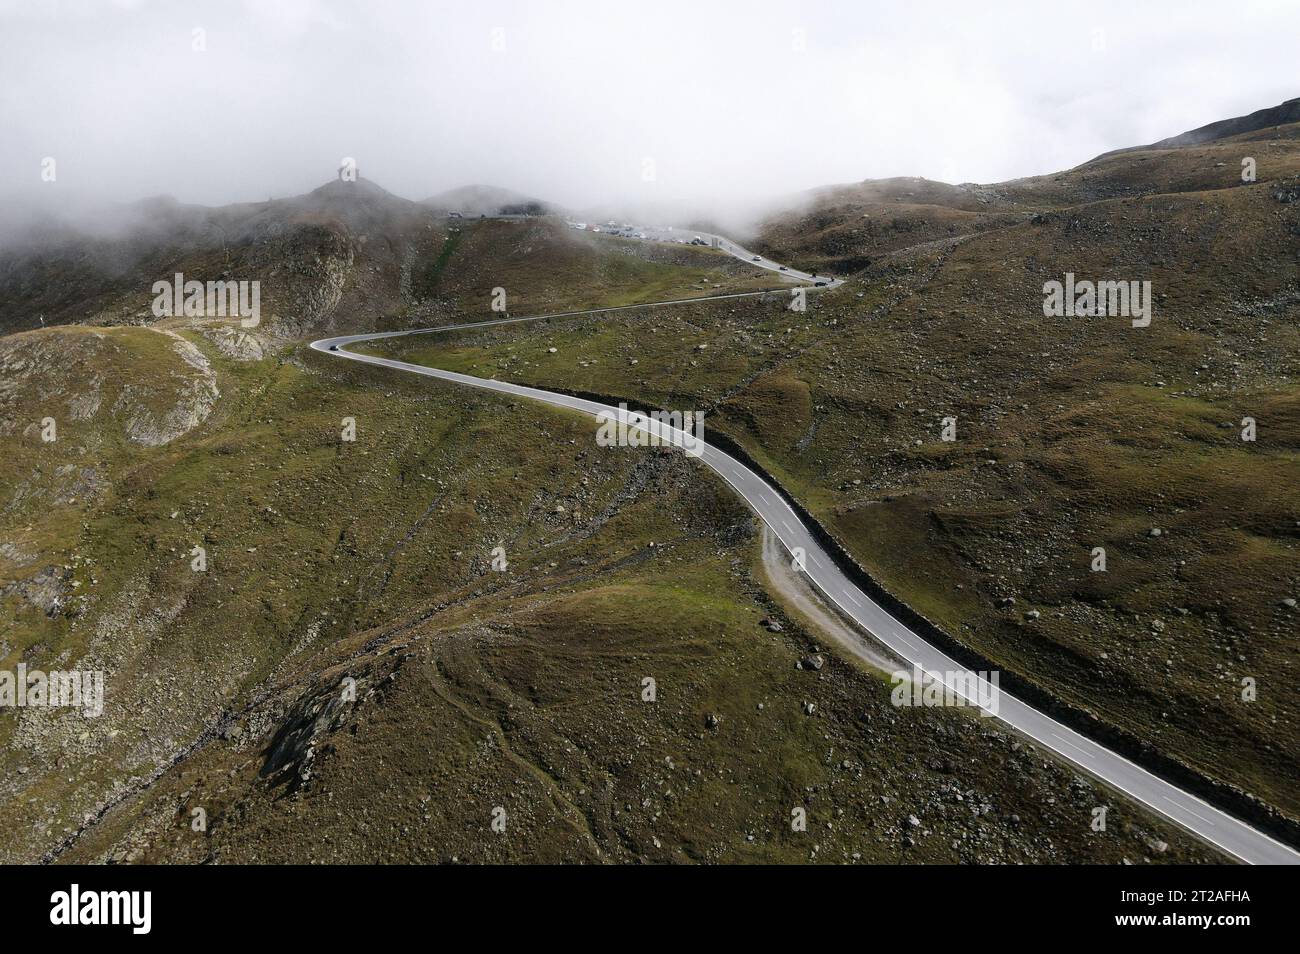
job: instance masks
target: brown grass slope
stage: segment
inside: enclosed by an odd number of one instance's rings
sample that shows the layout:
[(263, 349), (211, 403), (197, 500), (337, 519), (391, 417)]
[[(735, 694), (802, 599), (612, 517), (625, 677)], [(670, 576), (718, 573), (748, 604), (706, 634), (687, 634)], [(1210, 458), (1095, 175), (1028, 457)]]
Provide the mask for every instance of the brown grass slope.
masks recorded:
[[(824, 231), (835, 231), (871, 264), (800, 316), (776, 302), (727, 303), (644, 316), (400, 346), (403, 351), (440, 366), (490, 368), (527, 383), (638, 398), (660, 407), (703, 408), (812, 510), (885, 585), (977, 651), (1208, 776), (1300, 817), (1296, 645), (1300, 523), (1300, 329), (1300, 208), (1295, 190), (1300, 148), (1288, 128), (1262, 152), (1254, 141), (1113, 156), (1049, 180), (1054, 194), (1076, 192), (1074, 204), (1042, 205), (1010, 224), (984, 227), (907, 247), (861, 229), (854, 205), (826, 207)], [(1150, 280), (1156, 301), (1151, 327), (1134, 329), (1125, 318), (1044, 318), (1042, 285), (1069, 272), (1082, 277)], [(775, 252), (805, 264), (818, 259), (819, 234), (779, 222), (770, 233)], [(1258, 155), (1259, 182), (1240, 183), (1242, 154)], [(956, 443), (940, 441), (941, 420), (952, 415), (959, 422)], [(1098, 545), (1108, 552), (1107, 572), (1091, 572), (1091, 553)], [(1239, 438), (1246, 416), (1258, 422), (1255, 443)], [(1259, 696), (1242, 700), (1243, 679), (1253, 680)], [(1006, 195), (1027, 195), (1031, 187), (1007, 183)]]
[[(595, 446), (589, 420), (302, 352), (253, 360), (231, 358), (192, 329), (68, 328), (10, 336), (0, 346), (13, 388), (1, 394), (6, 421), (60, 420), (59, 439), (47, 444), (31, 424), (7, 432), (0, 556), (3, 667), (102, 668), (108, 678), (103, 716), (30, 709), (0, 712), (0, 822), (7, 860), (158, 861), (1030, 861), (1209, 860), (1207, 851), (965, 712), (894, 709), (882, 679), (831, 657), (819, 672), (796, 667), (818, 640), (765, 594), (751, 519), (719, 482), (679, 455)], [(180, 434), (135, 423), (167, 420), (193, 400), (188, 344), (206, 358), (220, 397)], [(1108, 833), (1091, 832), (1091, 809), (1111, 805)], [(357, 420), (357, 442), (338, 440), (343, 417)], [(207, 548), (207, 570), (192, 571), (190, 547)], [(790, 830), (792, 809), (808, 811), (808, 832)], [(504, 573), (490, 567), (495, 545), (509, 557)], [(647, 675), (658, 683), (655, 703), (640, 696)], [(506, 832), (489, 828), (496, 807), (506, 811)], [(783, 620), (781, 634), (759, 626), (763, 617)], [(356, 680), (355, 700), (341, 694), (347, 676)]]

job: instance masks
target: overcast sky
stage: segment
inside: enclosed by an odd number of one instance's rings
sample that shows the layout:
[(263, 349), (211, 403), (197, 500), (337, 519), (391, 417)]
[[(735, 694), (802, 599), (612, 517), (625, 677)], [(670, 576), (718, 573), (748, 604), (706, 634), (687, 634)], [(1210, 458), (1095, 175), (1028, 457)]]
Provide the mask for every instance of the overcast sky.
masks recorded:
[[(211, 204), (301, 193), (333, 177), (342, 157), (356, 157), (362, 175), (416, 200), (460, 184), (491, 183), (574, 206), (616, 201), (720, 204), (786, 194), (822, 184), (896, 175), (985, 182), (1063, 169), (1112, 148), (1147, 142), (1299, 96), (1300, 2), (917, 2), (734, 0), (602, 0), (598, 2), (393, 2), (325, 0), (52, 2), (0, 0), (0, 171), (8, 191), (60, 190), (114, 200), (161, 194)], [(55, 183), (40, 179), (45, 157), (57, 160)]]

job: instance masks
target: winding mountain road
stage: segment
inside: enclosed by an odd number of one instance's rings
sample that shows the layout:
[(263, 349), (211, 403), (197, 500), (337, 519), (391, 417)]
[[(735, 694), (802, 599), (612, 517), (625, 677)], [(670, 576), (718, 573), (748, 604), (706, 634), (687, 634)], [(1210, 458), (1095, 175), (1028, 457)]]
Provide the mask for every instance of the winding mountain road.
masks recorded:
[[(313, 341), (311, 348), (334, 356), (528, 399), (600, 417), (609, 417), (656, 436), (662, 443), (699, 450), (699, 459), (721, 476), (774, 532), (789, 553), (803, 553), (803, 571), (820, 592), (867, 633), (901, 659), (935, 679), (971, 705), (979, 705), (990, 714), (1042, 747), (1241, 861), (1260, 864), (1300, 864), (1299, 852), (1155, 775), (986, 681), (982, 674), (973, 674), (889, 613), (849, 580), (774, 486), (732, 456), (669, 425), (609, 405), (549, 391), (345, 350), (350, 345), (396, 337), (489, 327), (496, 325), (767, 294), (772, 292), (751, 292), (398, 331), (340, 336)], [(752, 254), (724, 239), (723, 249), (752, 264)], [(812, 282), (812, 275), (788, 270), (780, 274)], [(833, 287), (840, 281), (819, 277)]]

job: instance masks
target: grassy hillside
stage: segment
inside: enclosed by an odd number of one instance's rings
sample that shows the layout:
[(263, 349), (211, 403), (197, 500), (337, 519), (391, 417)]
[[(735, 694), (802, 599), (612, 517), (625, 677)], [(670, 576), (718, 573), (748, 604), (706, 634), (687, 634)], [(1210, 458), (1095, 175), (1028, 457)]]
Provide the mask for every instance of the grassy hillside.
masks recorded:
[[(753, 522), (716, 480), (680, 455), (594, 446), (592, 425), (579, 417), (341, 363), (315, 353), (239, 361), (192, 331), (180, 335), (206, 359), (222, 396), (195, 426), (158, 444), (131, 440), (128, 422), (142, 412), (165, 416), (184, 389), (93, 393), (96, 383), (183, 378), (176, 339), (160, 330), (68, 328), (6, 338), (5, 366), (25, 368), (25, 389), (5, 396), (6, 419), (35, 419), (53, 388), (85, 412), (46, 444), (34, 432), (10, 434), (4, 525), (4, 666), (103, 668), (108, 677), (104, 716), (26, 709), (0, 714), (5, 860), (32, 860), (67, 843), (67, 860), (1033, 860), (1204, 859), (1204, 851), (965, 713), (894, 710), (883, 679), (832, 657), (819, 673), (794, 667), (819, 641), (769, 599), (758, 571)], [(60, 493), (44, 477), (74, 461), (97, 476)], [(58, 335), (58, 354), (82, 348), (77, 372), (33, 360)], [(1109, 835), (1089, 831), (1093, 805), (1113, 805)], [(486, 828), (497, 805), (508, 813), (506, 838)], [(343, 676), (357, 679), (357, 704), (338, 702)], [(794, 807), (808, 810), (809, 832), (789, 830)], [(357, 441), (339, 440), (342, 418), (356, 419)], [(640, 700), (643, 677), (657, 680), (657, 702)], [(195, 543), (207, 549), (206, 571), (190, 568)], [(497, 544), (509, 558), (505, 573), (490, 569)], [(208, 831), (191, 829), (193, 808), (205, 809)], [(780, 634), (758, 625), (767, 617), (785, 620)], [(58, 591), (42, 603), (35, 580)]]
[[(1241, 143), (1108, 157), (1059, 177), (1057, 203), (1074, 192), (1080, 200), (1009, 220), (982, 217), (944, 239), (908, 246), (864, 229), (840, 206), (827, 207), (825, 228), (871, 264), (798, 315), (782, 300), (746, 301), (390, 344), (385, 349), (430, 364), (707, 412), (711, 426), (733, 435), (819, 517), (885, 585), (979, 652), (1203, 772), (1300, 817), (1295, 637), (1300, 525), (1299, 208), (1292, 192), (1299, 151), (1290, 129), (1258, 148), (1260, 182), (1239, 182)], [(1125, 318), (1044, 318), (1042, 284), (1065, 275), (1151, 280), (1156, 304), (1150, 328), (1133, 328)], [(820, 238), (795, 219), (769, 231), (769, 250), (804, 264), (817, 260)], [(944, 189), (898, 201), (899, 216), (910, 214), (916, 198), (946, 202)], [(1032, 183), (988, 188), (1024, 200)], [(1130, 197), (1095, 200), (1102, 180)], [(941, 440), (943, 418), (957, 418), (957, 441)], [(1091, 571), (1095, 547), (1107, 550), (1106, 572)], [(1257, 421), (1257, 441), (1240, 439), (1245, 417)], [(1244, 702), (1242, 679), (1254, 679), (1258, 698)], [(970, 215), (952, 200), (943, 215)], [(788, 233), (803, 237), (797, 247), (781, 247)]]
[[(1206, 861), (1214, 854), (986, 721), (952, 709), (895, 709), (888, 681), (820, 634), (766, 579), (754, 520), (715, 477), (678, 453), (596, 447), (594, 422), (577, 415), (335, 359), (304, 346), (319, 334), (487, 319), (498, 287), (512, 316), (769, 287), (774, 278), (711, 250), (619, 240), (568, 230), (557, 219), (451, 220), (364, 183), (335, 183), (297, 199), (208, 211), (163, 202), (128, 240), (48, 232), (0, 260), (0, 668), (103, 669), (105, 714), (34, 708), (0, 709), (0, 861)], [(794, 313), (789, 292), (390, 341), (375, 350), (450, 369), (706, 413), (706, 430), (727, 432), (779, 480), (887, 587), (979, 653), (1196, 769), (1299, 817), (1294, 645), (1300, 533), (1299, 146), (1287, 127), (1200, 145), (1106, 156), (1057, 176), (982, 187), (900, 180), (831, 189), (767, 222), (758, 244), (772, 256), (849, 279)], [(263, 323), (153, 318), (148, 286), (171, 272), (263, 281)], [(1118, 318), (1044, 318), (1042, 284), (1064, 276), (1151, 280), (1156, 308), (1149, 328)], [(1258, 158), (1259, 182), (1239, 182), (1241, 155)], [(1110, 806), (1107, 832), (1089, 827), (1097, 806)], [(1244, 416), (1257, 421), (1257, 440), (1239, 439)], [(1092, 572), (1094, 547), (1106, 548), (1106, 572)], [(943, 418), (956, 418), (956, 441), (941, 440)], [(794, 809), (807, 811), (808, 831), (790, 829)]]

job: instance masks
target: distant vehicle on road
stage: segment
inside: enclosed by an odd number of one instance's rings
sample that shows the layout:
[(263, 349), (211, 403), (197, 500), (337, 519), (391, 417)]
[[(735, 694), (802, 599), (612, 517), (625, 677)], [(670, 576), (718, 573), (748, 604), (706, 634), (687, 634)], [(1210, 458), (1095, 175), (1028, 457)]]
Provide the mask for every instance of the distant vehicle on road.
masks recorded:
[(450, 218), (463, 218), (462, 212), (456, 211), (449, 211), (448, 216)]
[(753, 256), (751, 260), (755, 262), (759, 262), (761, 257), (757, 256)]
[(786, 266), (783, 265), (779, 267), (781, 271), (786, 271), (788, 270)]
[(339, 347), (335, 344), (331, 344), (329, 348), (330, 351), (337, 351)]
[(815, 281), (815, 287), (823, 287), (829, 284), (825, 281)]

